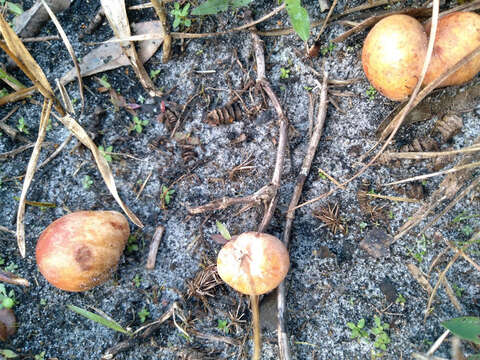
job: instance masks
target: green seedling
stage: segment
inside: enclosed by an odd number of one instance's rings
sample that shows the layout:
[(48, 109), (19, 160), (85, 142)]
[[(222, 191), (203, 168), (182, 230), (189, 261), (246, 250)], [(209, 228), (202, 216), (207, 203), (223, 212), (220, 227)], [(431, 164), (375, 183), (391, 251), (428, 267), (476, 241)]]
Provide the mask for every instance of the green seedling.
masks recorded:
[(406, 301), (405, 297), (401, 294), (400, 294), (397, 296), (397, 300), (396, 298), (395, 303), (402, 305), (403, 305), (407, 302)]
[(42, 299), (44, 298), (40, 299), (40, 305), (43, 306), (47, 305), (47, 303), (46, 299)]
[(14, 290), (10, 290), (8, 293), (4, 284), (0, 284), (0, 309), (3, 308), (12, 308), (15, 304), (16, 303)]
[(0, 98), (1, 98), (8, 95), (9, 94), (7, 89), (3, 88), (0, 90)]
[(328, 53), (328, 55), (332, 53), (336, 46), (336, 44), (331, 42), (326, 46), (321, 48), (320, 51), (322, 55), (322, 56), (326, 56)]
[(91, 186), (93, 183), (93, 181), (89, 175), (85, 175), (83, 179), (82, 180), (82, 185), (84, 189), (88, 190)]
[(227, 240), (231, 240), (231, 236), (228, 230), (225, 225), (217, 220), (216, 223), (217, 228), (220, 233), (224, 239), (225, 238)]
[(371, 332), (375, 337), (374, 347), (382, 350), (385, 351), (387, 350), (387, 346), (391, 341), (388, 335), (385, 330), (389, 330), (389, 324), (383, 323), (382, 323), (380, 318), (379, 317), (375, 315), (374, 317), (375, 327), (371, 329)]
[(305, 91), (309, 92), (313, 90), (313, 87), (309, 86), (303, 86), (304, 90), (307, 90)]
[(286, 69), (282, 67), (280, 69), (280, 79), (288, 79), (290, 74), (290, 70), (288, 69)]
[(320, 178), (323, 180), (327, 180), (327, 176), (320, 170), (318, 172), (319, 179)]
[(128, 238), (126, 248), (127, 253), (130, 253), (138, 251), (139, 247), (138, 244), (138, 240), (136, 235), (130, 235)]
[(366, 321), (362, 318), (356, 324), (352, 322), (348, 322), (347, 325), (350, 328), (351, 332), (351, 336), (350, 334), (351, 339), (358, 339), (356, 340), (364, 339), (368, 339), (368, 333), (365, 329), (364, 330)]
[(99, 146), (98, 149), (100, 153), (105, 159), (108, 163), (111, 163), (112, 161), (112, 157), (109, 153), (113, 152), (113, 146), (109, 146), (105, 149), (103, 146)]
[(138, 312), (138, 315), (141, 323), (143, 324), (146, 320), (150, 314), (148, 310), (147, 310), (144, 306), (140, 312)]
[(455, 284), (452, 284), (452, 287), (454, 291), (456, 296), (460, 298), (460, 296), (461, 298), (464, 292), (466, 290), (462, 288)]
[(180, 5), (177, 1), (176, 3), (175, 1), (174, 8), (171, 12), (171, 13), (174, 17), (173, 27), (176, 29), (180, 26), (189, 27), (191, 26), (191, 21), (188, 17), (189, 10), (190, 6), (190, 3), (188, 3), (180, 9)]
[(140, 276), (137, 273), (134, 278), (133, 279), (133, 280), (135, 287), (139, 288), (141, 285), (142, 280)]
[(21, 132), (27, 134), (29, 134), (29, 132), (28, 128), (25, 123), (23, 116), (18, 119), (17, 129)]
[(171, 197), (175, 191), (176, 190), (170, 189), (166, 185), (162, 185), (161, 190), (160, 200), (161, 202), (161, 207), (162, 209), (166, 209), (168, 205), (169, 205), (171, 201)]
[(368, 225), (366, 222), (361, 222), (360, 221), (359, 226), (362, 232)]
[(463, 234), (467, 236), (469, 236), (473, 234), (474, 232), (474, 230), (471, 226), (467, 225), (466, 225), (461, 228)]
[(12, 262), (10, 263), (6, 266), (4, 270), (12, 273), (15, 273), (18, 268), (18, 265)]
[(98, 81), (103, 87), (107, 89), (111, 89), (112, 87), (110, 83), (108, 82), (108, 78), (106, 74), (104, 74)]
[(375, 89), (371, 84), (367, 90), (366, 89), (366, 94), (369, 99), (370, 100), (374, 100), (375, 96), (377, 93), (376, 89)]
[(132, 129), (136, 131), (138, 133), (142, 133), (144, 127), (149, 124), (148, 120), (141, 120), (137, 117), (139, 116), (135, 116), (134, 115), (133, 120), (134, 121)]
[(131, 335), (131, 332), (125, 329), (118, 323), (112, 319), (104, 316), (101, 316), (73, 305), (67, 305), (67, 308), (75, 312), (80, 315), (85, 317), (102, 325), (110, 328), (118, 332), (126, 334)]
[(46, 353), (47, 352), (43, 351), (41, 353), (34, 355), (34, 360), (43, 360), (45, 359), (45, 355)]
[(217, 329), (218, 329), (226, 334), (228, 334), (229, 333), (228, 320), (224, 320), (218, 319), (217, 322)]
[(150, 77), (153, 81), (154, 80), (157, 78), (161, 71), (161, 69), (152, 70), (154, 69), (150, 70)]

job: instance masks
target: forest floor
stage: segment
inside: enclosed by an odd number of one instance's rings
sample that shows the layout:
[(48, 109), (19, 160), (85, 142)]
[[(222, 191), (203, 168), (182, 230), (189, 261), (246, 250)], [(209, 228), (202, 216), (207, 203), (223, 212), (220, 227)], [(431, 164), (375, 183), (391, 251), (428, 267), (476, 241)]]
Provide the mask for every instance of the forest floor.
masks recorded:
[[(5, 284), (7, 293), (13, 290), (19, 331), (0, 348), (12, 350), (23, 358), (98, 359), (127, 336), (68, 310), (67, 305), (100, 310), (131, 331), (162, 317), (176, 303), (175, 313), (146, 338), (134, 339), (134, 345), (118, 353), (114, 359), (249, 359), (252, 350), (250, 300), (220, 282), (215, 274), (214, 261), (219, 250), (217, 221), (223, 223), (232, 235), (257, 229), (265, 210), (262, 204), (240, 213), (241, 205), (192, 216), (187, 210), (222, 197), (249, 196), (271, 181), (279, 136), (278, 117), (267, 97), (251, 88), (241, 94), (241, 115), (231, 124), (212, 125), (205, 121), (207, 112), (227, 104), (249, 81), (257, 78), (252, 36), (247, 30), (210, 38), (173, 40), (171, 59), (163, 64), (161, 47), (144, 66), (164, 96), (152, 99), (140, 84), (131, 67), (122, 67), (85, 78), (85, 109), (82, 115), (77, 81), (65, 85), (76, 110), (75, 118), (107, 153), (119, 195), (145, 226), (143, 230), (131, 223), (131, 237), (113, 279), (84, 293), (70, 293), (52, 287), (37, 270), (34, 246), (43, 229), (54, 220), (75, 210), (121, 210), (105, 185), (90, 152), (73, 138), (56, 157), (36, 172), (26, 199), (34, 203), (25, 207), (26, 258), (20, 257), (14, 233), (0, 230), (0, 266), (30, 280), (29, 288)], [(459, 247), (480, 231), (480, 189), (474, 188), (420, 236), (421, 229), (455, 197), (445, 197), (417, 227), (391, 242), (401, 226), (434, 197), (446, 174), (396, 186), (384, 184), (437, 170), (431, 159), (420, 161), (409, 160), (371, 166), (364, 174), (326, 198), (296, 209), (290, 243), (291, 269), (286, 279), (287, 329), (293, 359), (411, 359), (414, 352), (425, 353), (444, 331), (441, 322), (461, 315), (480, 315), (480, 272), (459, 255), (446, 273), (447, 286), (440, 286), (425, 319), (430, 293)], [(343, 182), (361, 168), (363, 156), (377, 143), (376, 130), (397, 105), (373, 91), (363, 73), (360, 54), (367, 29), (335, 44), (330, 41), (350, 28), (339, 20), (359, 21), (375, 14), (421, 4), (408, 1), (351, 13), (330, 22), (321, 37), (320, 56), (310, 59), (305, 56), (305, 45), (297, 35), (263, 36), (267, 77), (289, 121), (288, 140), (277, 206), (267, 232), (281, 238), (287, 210), (308, 144), (311, 100), (317, 99), (324, 69), (330, 80), (353, 80), (342, 86), (331, 83), (324, 130), (299, 203), (318, 197), (336, 187), (332, 179)], [(426, 99), (427, 115), (419, 122), (403, 125), (390, 149), (395, 151), (419, 138), (438, 138), (438, 149), (459, 149), (473, 144), (480, 134), (480, 80), (478, 76), (464, 86), (437, 90)], [(106, 20), (93, 34), (78, 38), (98, 10), (99, 1), (76, 1), (65, 11), (57, 15), (79, 59), (113, 34)], [(23, 176), (32, 152), (30, 148), (13, 156), (0, 157), (0, 225), (14, 232)], [(19, 132), (16, 138), (0, 135), (0, 155), (36, 141), (41, 107), (29, 100), (0, 107), (0, 119), (19, 106), (5, 122)], [(52, 84), (73, 66), (61, 39), (25, 44)], [(179, 29), (195, 33), (217, 32), (247, 23), (244, 9), (201, 18), (192, 16), (192, 27)], [(263, 359), (277, 359), (276, 296), (271, 294), (262, 298)], [(38, 162), (44, 161), (70, 134), (53, 116)], [(433, 125), (447, 113), (461, 117), (464, 127), (448, 141), (441, 141)], [(153, 271), (145, 268), (150, 241), (158, 225), (166, 227)], [(261, 31), (290, 25), (285, 10), (256, 26)], [(130, 23), (156, 19), (154, 9), (128, 10)], [(248, 6), (255, 20), (272, 11), (271, 2), (257, 1)], [(313, 22), (326, 18), (317, 1), (302, 1)], [(478, 170), (450, 175), (461, 180), (457, 194), (479, 177)], [(364, 0), (338, 1), (332, 16), (363, 4)], [(450, 341), (445, 341), (434, 354), (450, 359)], [(57, 35), (55, 26), (49, 21), (36, 36)], [(466, 251), (473, 261), (480, 262), (478, 241)], [(164, 104), (177, 115), (171, 123), (161, 116)], [(17, 68), (9, 72), (26, 85), (31, 83)], [(354, 339), (349, 324), (365, 324)], [(372, 255), (371, 239), (376, 239), (382, 254)], [(133, 111), (117, 104), (120, 95), (134, 107)], [(449, 160), (448, 169), (462, 160), (461, 156)], [(374, 196), (409, 198), (412, 203)], [(171, 136), (176, 119), (181, 118), (175, 136)], [(166, 5), (171, 24), (173, 3)], [(465, 342), (466, 355), (476, 350)], [(311, 40), (319, 32), (320, 26), (312, 28)], [(33, 1), (23, 1), (24, 10), (31, 6)], [(447, 1), (442, 10), (457, 5)], [(107, 82), (113, 91), (101, 91)], [(38, 92), (31, 99), (43, 101)], [(417, 268), (417, 280), (411, 273)]]

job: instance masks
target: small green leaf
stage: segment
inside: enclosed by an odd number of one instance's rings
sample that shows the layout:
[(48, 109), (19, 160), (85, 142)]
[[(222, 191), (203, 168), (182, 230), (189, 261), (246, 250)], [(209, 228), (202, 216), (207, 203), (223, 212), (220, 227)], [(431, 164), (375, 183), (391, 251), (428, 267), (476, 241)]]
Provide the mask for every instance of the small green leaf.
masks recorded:
[(233, 0), (231, 3), (232, 8), (235, 9), (237, 8), (246, 6), (252, 2), (254, 0)]
[(187, 3), (183, 8), (181, 11), (180, 16), (185, 17), (188, 15), (188, 11), (190, 7), (190, 3)]
[(24, 12), (22, 8), (22, 7), (17, 4), (11, 2), (7, 2), (8, 10), (16, 16), (20, 15)]
[(442, 322), (441, 324), (455, 335), (465, 340), (473, 342), (476, 344), (480, 344), (480, 317), (467, 317), (462, 317), (456, 318)]
[(11, 350), (7, 349), (0, 349), (0, 356), (2, 356), (6, 359), (11, 359), (16, 358), (19, 356)]
[(228, 1), (222, 0), (207, 0), (207, 1), (203, 3), (194, 9), (192, 10), (191, 14), (194, 15), (198, 16), (205, 15), (214, 15), (227, 10), (228, 8)]
[(180, 26), (181, 18), (177, 17), (175, 17), (175, 18), (173, 23), (173, 27), (176, 28), (178, 28), (179, 24)]
[(285, 0), (286, 4), (286, 9), (293, 27), (295, 31), (303, 41), (307, 41), (309, 37), (310, 33), (310, 22), (308, 14), (305, 8), (302, 7), (300, 0)]
[(223, 223), (222, 223), (217, 220), (216, 223), (217, 228), (222, 236), (227, 240), (231, 240), (231, 236), (228, 230)]
[(89, 319), (114, 330), (122, 333), (130, 335), (131, 333), (125, 329), (119, 324), (113, 320), (107, 319), (101, 316), (73, 305), (67, 305), (68, 308), (73, 311)]

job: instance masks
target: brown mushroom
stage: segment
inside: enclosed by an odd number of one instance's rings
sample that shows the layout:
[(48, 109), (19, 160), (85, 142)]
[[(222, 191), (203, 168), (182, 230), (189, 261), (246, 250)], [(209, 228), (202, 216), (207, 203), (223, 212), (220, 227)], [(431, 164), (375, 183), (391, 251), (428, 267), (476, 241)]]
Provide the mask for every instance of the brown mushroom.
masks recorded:
[(271, 291), (277, 287), (285, 277), (290, 266), (288, 251), (282, 242), (277, 238), (269, 234), (254, 232), (246, 232), (233, 239), (223, 246), (218, 255), (217, 260), (217, 269), (220, 276), (226, 283), (241, 293), (250, 295), (251, 300), (254, 334), (254, 352), (253, 359), (259, 359), (261, 350), (258, 302), (258, 296)]

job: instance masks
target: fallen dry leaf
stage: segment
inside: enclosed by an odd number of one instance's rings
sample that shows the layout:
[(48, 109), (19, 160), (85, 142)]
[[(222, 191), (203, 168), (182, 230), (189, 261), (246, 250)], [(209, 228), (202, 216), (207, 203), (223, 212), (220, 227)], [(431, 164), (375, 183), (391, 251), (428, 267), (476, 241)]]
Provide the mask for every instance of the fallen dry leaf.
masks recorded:
[[(83, 57), (80, 67), (80, 72), (82, 77), (88, 76), (117, 68), (122, 66), (126, 66), (130, 64), (128, 57), (122, 51), (120, 44), (115, 41), (110, 43), (105, 43), (94, 49)], [(143, 64), (151, 58), (162, 44), (162, 40), (147, 40), (139, 43), (138, 48), (138, 54)], [(162, 29), (159, 20), (133, 24), (132, 27), (135, 33), (140, 35), (143, 34), (158, 33), (162, 34)], [(73, 68), (60, 78), (60, 83), (65, 84), (76, 79), (75, 69)]]

